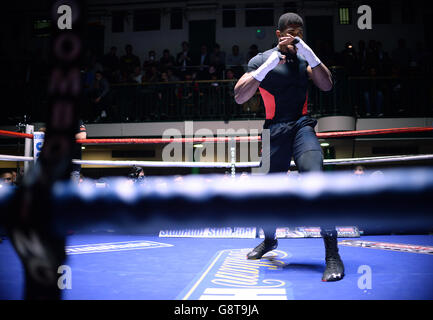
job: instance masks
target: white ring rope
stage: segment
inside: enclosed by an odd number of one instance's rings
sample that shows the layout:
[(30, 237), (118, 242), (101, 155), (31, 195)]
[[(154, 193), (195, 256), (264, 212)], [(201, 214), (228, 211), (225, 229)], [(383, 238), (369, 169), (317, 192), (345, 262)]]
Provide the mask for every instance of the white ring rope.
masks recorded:
[[(167, 168), (172, 167), (197, 168), (232, 168), (232, 162), (184, 162), (178, 161), (174, 162), (158, 161), (117, 161), (83, 160), (73, 160), (73, 163), (77, 164), (94, 165), (103, 165), (126, 166), (130, 166), (153, 167), (158, 167)], [(259, 167), (261, 162), (238, 162), (234, 163), (235, 167), (240, 168)]]
[(5, 155), (0, 155), (0, 161), (16, 161), (21, 162), (34, 161), (34, 158), (32, 157), (21, 156)]
[[(154, 167), (158, 167), (162, 168), (166, 167), (189, 168), (230, 168), (234, 166), (238, 168), (254, 168), (260, 166), (260, 162), (197, 162), (177, 162), (155, 161), (135, 161), (91, 160), (74, 160), (72, 162), (76, 164), (87, 165), (118, 166), (131, 166)], [(423, 155), (411, 155), (391, 156), (373, 157), (357, 158), (335, 159), (324, 159), (324, 165), (345, 165), (360, 164), (383, 163), (406, 161), (429, 160), (433, 159), (433, 154), (427, 154)], [(16, 156), (6, 155), (0, 155), (0, 161), (34, 161), (33, 157)], [(295, 166), (294, 160), (290, 165)]]
[(424, 155), (409, 155), (389, 156), (373, 157), (357, 158), (335, 159), (325, 159), (324, 162), (325, 165), (342, 165), (359, 164), (382, 163), (405, 161), (428, 160), (433, 159), (433, 154), (426, 154)]

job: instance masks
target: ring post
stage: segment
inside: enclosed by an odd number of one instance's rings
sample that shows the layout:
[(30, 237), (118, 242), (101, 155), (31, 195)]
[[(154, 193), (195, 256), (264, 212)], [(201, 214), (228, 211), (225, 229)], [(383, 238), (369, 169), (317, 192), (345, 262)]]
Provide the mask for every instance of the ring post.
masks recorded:
[(235, 140), (232, 138), (230, 141), (231, 148), (230, 146), (231, 154), (231, 175), (232, 179), (234, 179), (236, 175), (235, 167), (236, 159), (236, 155)]
[[(25, 143), (24, 154), (25, 157), (31, 157), (32, 155), (32, 141), (29, 139), (25, 139)], [(29, 125), (27, 124), (25, 128), (25, 133), (28, 134), (33, 134), (34, 132), (34, 127), (33, 125)], [(30, 163), (28, 162), (24, 162), (24, 173), (27, 173), (30, 167)]]
[(36, 162), (39, 157), (44, 141), (44, 132), (34, 132), (33, 137), (33, 151), (34, 163), (36, 163)]

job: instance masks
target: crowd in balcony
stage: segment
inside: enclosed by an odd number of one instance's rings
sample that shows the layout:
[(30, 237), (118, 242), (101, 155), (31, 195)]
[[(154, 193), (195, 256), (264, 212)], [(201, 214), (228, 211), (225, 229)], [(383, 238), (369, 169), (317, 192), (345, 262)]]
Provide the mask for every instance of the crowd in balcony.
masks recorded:
[[(168, 48), (159, 53), (154, 50), (150, 50), (145, 57), (141, 58), (134, 53), (134, 47), (130, 44), (126, 45), (123, 53), (114, 45), (104, 56), (99, 58), (89, 55), (87, 62), (88, 67), (87, 72), (103, 71), (110, 83), (156, 82), (173, 81), (183, 81), (189, 76), (196, 80), (227, 79), (226, 70), (232, 70), (234, 78), (239, 78), (244, 72), (248, 61), (258, 53), (266, 50), (269, 48), (260, 48), (253, 43), (244, 54), (236, 44), (232, 46), (230, 53), (224, 52), (217, 43), (211, 48), (201, 44), (199, 52), (191, 52), (189, 42), (183, 41), (179, 51), (175, 54)], [(432, 53), (426, 48), (422, 42), (417, 42), (415, 50), (410, 50), (407, 46), (405, 39), (399, 39), (395, 49), (391, 53), (384, 51), (381, 41), (369, 40), (367, 44), (364, 40), (360, 40), (356, 45), (348, 41), (342, 51), (336, 53), (327, 42), (316, 43), (315, 53), (329, 66), (344, 66), (347, 75), (360, 76), (370, 76), (374, 68), (374, 75), (381, 76), (402, 75), (428, 73), (432, 72)]]
[[(249, 60), (259, 52), (267, 50), (252, 44), (244, 55), (237, 44), (233, 45), (229, 54), (221, 50), (220, 46), (216, 44), (211, 48), (201, 44), (199, 52), (191, 52), (189, 42), (183, 41), (179, 51), (173, 54), (170, 49), (164, 49), (160, 55), (154, 50), (150, 50), (142, 60), (135, 54), (133, 46), (129, 44), (125, 46), (124, 53), (119, 54), (117, 47), (113, 46), (104, 56), (97, 60), (91, 56), (87, 67), (85, 71), (85, 83), (89, 90), (95, 89), (98, 94), (104, 95), (108, 86), (115, 84), (150, 83), (197, 80), (235, 80), (240, 78), (245, 71)], [(328, 67), (343, 67), (344, 77), (368, 80), (359, 82), (359, 102), (357, 108), (359, 116), (383, 116), (385, 101), (394, 101), (398, 112), (405, 112), (407, 107), (397, 105), (406, 99), (403, 81), (398, 80), (408, 76), (432, 74), (432, 55), (420, 41), (416, 45), (416, 50), (410, 50), (404, 39), (399, 39), (394, 50), (390, 53), (385, 51), (381, 42), (374, 40), (365, 41), (361, 39), (356, 45), (348, 41), (340, 52), (335, 52), (327, 42), (320, 42), (315, 44), (316, 53)], [(390, 89), (386, 89), (382, 80), (386, 78), (395, 80), (386, 84)], [(94, 79), (98, 71), (103, 74), (103, 80)], [(96, 107), (99, 116), (103, 115), (100, 107)]]
[[(108, 111), (104, 108), (105, 99), (117, 84), (128, 84), (172, 82), (195, 80), (235, 80), (240, 78), (245, 71), (249, 60), (258, 53), (269, 49), (252, 44), (247, 48), (241, 48), (236, 44), (232, 44), (230, 52), (226, 52), (217, 44), (211, 47), (204, 45), (199, 46), (197, 52), (191, 52), (189, 42), (183, 41), (178, 48), (168, 48), (159, 53), (152, 49), (142, 58), (134, 50), (134, 46), (129, 44), (121, 48), (113, 46), (100, 58), (88, 52), (82, 71), (84, 91), (90, 104), (91, 115), (88, 120), (93, 121), (105, 116)], [(358, 81), (357, 92), (353, 96), (359, 95), (357, 110), (359, 116), (382, 116), (390, 104), (403, 114), (409, 112), (409, 103), (404, 103), (412, 94), (404, 93), (408, 86), (402, 79), (408, 76), (432, 75), (432, 54), (422, 42), (416, 43), (415, 49), (409, 49), (405, 39), (400, 39), (393, 50), (386, 52), (381, 42), (376, 40), (362, 41), (355, 43), (347, 42), (343, 49), (336, 52), (328, 42), (310, 44), (323, 62), (333, 71), (333, 66), (341, 66), (345, 77)], [(14, 78), (19, 77), (25, 79), (24, 89), (33, 88), (32, 95), (18, 96), (22, 100), (21, 105), (32, 105), (30, 113), (41, 109), (36, 103), (43, 98), (44, 88), (41, 84), (41, 75), (48, 75), (48, 64), (37, 59), (41, 55), (37, 53), (32, 55), (31, 67), (25, 75), (18, 72), (14, 73)], [(428, 83), (412, 82), (408, 85), (420, 84), (424, 87), (420, 90), (424, 96), (422, 104), (431, 108), (433, 94), (430, 80)], [(16, 80), (5, 82), (4, 86), (11, 86), (11, 90), (17, 90), (19, 84)], [(388, 77), (386, 89), (382, 79)], [(19, 110), (24, 115), (28, 110)], [(26, 101), (26, 96), (33, 97)]]

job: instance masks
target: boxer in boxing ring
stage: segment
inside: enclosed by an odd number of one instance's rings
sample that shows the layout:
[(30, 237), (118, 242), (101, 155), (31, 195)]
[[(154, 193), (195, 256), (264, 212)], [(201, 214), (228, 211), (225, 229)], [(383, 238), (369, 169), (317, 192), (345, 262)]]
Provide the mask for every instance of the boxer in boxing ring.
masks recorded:
[[(249, 180), (233, 180), (229, 183), (220, 177), (205, 185), (197, 176), (187, 177), (182, 184), (171, 183), (166, 179), (150, 179), (144, 187), (135, 187), (124, 182), (114, 182), (104, 191), (89, 186), (79, 187), (68, 182), (72, 168), (72, 154), (76, 124), (78, 120), (77, 110), (79, 90), (62, 90), (53, 81), (52, 100), (47, 127), (47, 134), (39, 160), (25, 178), (22, 187), (15, 191), (4, 189), (0, 194), (0, 218), (23, 265), (25, 273), (25, 299), (58, 299), (62, 296), (56, 277), (59, 266), (66, 260), (65, 249), (66, 231), (68, 227), (91, 225), (98, 221), (105, 221), (115, 225), (132, 225), (142, 222), (143, 231), (160, 228), (214, 226), (224, 226), (228, 222), (243, 225), (253, 223), (265, 228), (265, 241), (248, 254), (249, 259), (258, 259), (277, 245), (274, 226), (284, 223), (303, 223), (320, 222), (326, 250), (326, 267), (322, 280), (335, 281), (344, 278), (344, 267), (338, 252), (335, 225), (364, 225), (372, 228), (387, 223), (387, 228), (395, 230), (404, 226), (412, 230), (420, 230), (433, 226), (431, 195), (433, 188), (433, 171), (429, 170), (387, 174), (385, 179), (377, 177), (373, 180), (351, 179), (344, 175), (327, 176), (314, 172), (322, 170), (323, 158), (314, 130), (315, 122), (304, 113), (306, 102), (306, 86), (309, 77), (321, 90), (332, 89), (332, 80), (330, 72), (302, 39), (302, 18), (293, 14), (285, 14), (280, 18), (277, 33), (279, 46), (257, 56), (250, 61), (248, 72), (239, 81), (235, 90), (237, 103), (241, 103), (259, 88), (265, 101), (267, 115), (264, 129), (270, 131), (270, 151), (263, 154), (262, 161), (270, 158), (270, 173), (276, 173), (267, 177), (253, 177)], [(297, 181), (278, 172), (287, 172), (292, 155), (301, 173), (310, 172)], [(54, 66), (74, 66), (80, 58), (66, 51), (64, 56), (70, 60), (61, 61), (62, 52), (58, 53)], [(54, 36), (54, 44), (65, 39), (60, 32)], [(77, 19), (73, 30), (77, 31), (83, 20)]]
[[(323, 164), (322, 150), (315, 133), (314, 128), (317, 122), (306, 115), (308, 80), (311, 79), (318, 88), (324, 91), (330, 91), (333, 85), (331, 73), (315, 54), (311, 48), (302, 40), (303, 34), (303, 19), (295, 13), (285, 13), (279, 19), (277, 32), (278, 45), (274, 48), (255, 56), (249, 61), (247, 73), (242, 76), (235, 86), (235, 97), (237, 102), (241, 104), (249, 100), (255, 93), (258, 88), (263, 98), (266, 110), (266, 119), (263, 129), (270, 130), (270, 142), (269, 155), (264, 154), (262, 158), (270, 160), (270, 173), (285, 172), (289, 171), (292, 155), (300, 173), (322, 170)], [(326, 251), (326, 267), (321, 281), (338, 281), (344, 277), (344, 266), (338, 252), (336, 227), (322, 226), (321, 231)], [(277, 241), (274, 229), (265, 229), (265, 240), (248, 254), (248, 259), (260, 259), (263, 255), (277, 247)]]

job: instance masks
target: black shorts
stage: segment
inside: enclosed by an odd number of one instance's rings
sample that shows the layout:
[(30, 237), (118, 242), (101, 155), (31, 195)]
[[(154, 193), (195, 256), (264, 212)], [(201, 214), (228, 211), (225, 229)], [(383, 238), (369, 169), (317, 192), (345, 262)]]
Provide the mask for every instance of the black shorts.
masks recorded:
[[(270, 145), (269, 152), (270, 164), (269, 173), (286, 172), (290, 169), (290, 163), (293, 155), (295, 163), (296, 163), (300, 156), (307, 151), (318, 151), (322, 152), (322, 150), (314, 129), (317, 123), (317, 121), (307, 116), (303, 116), (296, 121), (269, 123), (265, 123), (264, 129), (270, 129)], [(265, 153), (267, 149), (264, 145), (263, 148), (263, 153)], [(262, 154), (262, 158), (266, 156), (266, 154)], [(266, 143), (265, 138), (263, 143)]]

